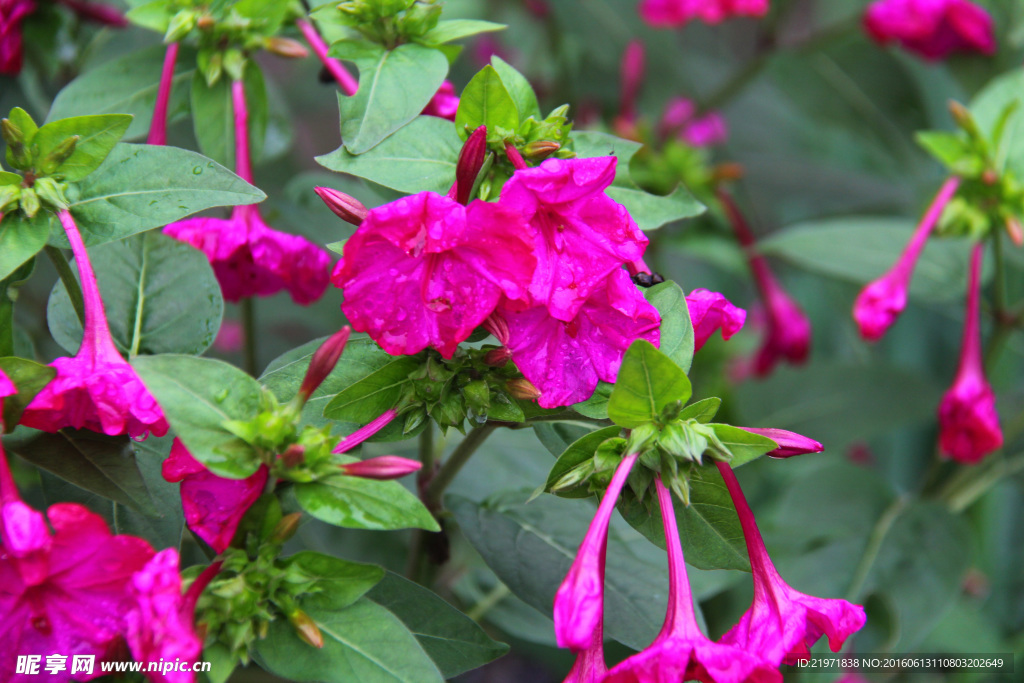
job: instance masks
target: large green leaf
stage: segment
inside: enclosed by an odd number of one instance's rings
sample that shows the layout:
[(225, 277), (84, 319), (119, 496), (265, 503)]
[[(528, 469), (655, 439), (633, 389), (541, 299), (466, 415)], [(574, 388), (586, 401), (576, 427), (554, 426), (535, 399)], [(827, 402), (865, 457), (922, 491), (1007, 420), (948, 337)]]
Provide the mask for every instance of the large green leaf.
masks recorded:
[(403, 44), (389, 51), (367, 43), (341, 42), (332, 47), (331, 55), (338, 58), (354, 61), (360, 70), (359, 89), (353, 97), (340, 97), (341, 131), (344, 146), (349, 152), (356, 155), (367, 152), (387, 137), (417, 117), (434, 95), (443, 82), (448, 70), (448, 62), (442, 51), (412, 43)]
[(605, 420), (609, 418), (608, 411), (608, 406), (609, 398), (614, 389), (614, 385), (600, 380), (594, 392), (586, 401), (572, 405), (572, 409), (584, 416), (593, 419)]
[(13, 430), (18, 423), (25, 408), (32, 400), (56, 375), (56, 370), (48, 365), (44, 365), (28, 359), (16, 357), (0, 357), (0, 368), (15, 386), (17, 394), (0, 399), (3, 403), (2, 420), (7, 431)]
[[(578, 465), (593, 457), (597, 449), (605, 440), (618, 436), (622, 430), (617, 426), (612, 426), (589, 433), (579, 438), (568, 446), (559, 456), (548, 475), (544, 488), (548, 490), (572, 469)], [(592, 496), (588, 486), (582, 486), (555, 493), (568, 498), (586, 498)]]
[(705, 208), (688, 190), (680, 186), (667, 195), (658, 195), (647, 192), (635, 186), (624, 186), (617, 183), (607, 189), (607, 195), (624, 206), (642, 230), (650, 231), (672, 222), (702, 214)]
[(735, 468), (747, 463), (777, 448), (778, 444), (771, 439), (767, 437), (747, 431), (741, 428), (726, 424), (711, 424), (717, 437), (725, 447), (729, 449), (734, 458), (729, 462), (731, 467)]
[(55, 121), (46, 124), (39, 129), (33, 141), (33, 147), (38, 147), (38, 153), (44, 157), (71, 136), (78, 135), (78, 140), (71, 155), (57, 167), (57, 172), (65, 181), (74, 182), (80, 181), (98, 168), (125, 133), (132, 120), (131, 115), (117, 114), (105, 114), (74, 117)]
[(363, 154), (354, 155), (343, 146), (328, 154), (317, 157), (317, 162), (329, 169), (364, 178), (378, 184), (409, 194), (427, 191), (446, 193), (455, 180), (455, 170), (461, 144), (450, 122), (433, 116), (419, 116)]
[(456, 131), (464, 140), (474, 130), (482, 125), (487, 126), (488, 140), (495, 141), (515, 131), (520, 123), (517, 104), (504, 84), (501, 77), (492, 65), (487, 65), (471, 79), (461, 94), (455, 121)]
[(686, 402), (691, 396), (691, 385), (684, 371), (671, 359), (646, 340), (638, 339), (633, 342), (624, 356), (615, 385), (608, 402), (608, 414), (612, 421), (623, 427), (632, 428), (651, 421), (658, 417), (664, 407), (676, 401)]
[(541, 113), (536, 95), (529, 81), (517, 70), (497, 55), (492, 55), (491, 64), (500, 77), (503, 84), (516, 105), (520, 121), (524, 121), (532, 116), (536, 119), (541, 119)]
[[(235, 146), (236, 142), (233, 105), (230, 79), (225, 77), (218, 80), (213, 86), (209, 86), (202, 74), (196, 71), (192, 79), (191, 100), (193, 127), (200, 151), (205, 155), (228, 168), (236, 168)], [(251, 158), (254, 162), (259, 159), (267, 135), (268, 119), (268, 101), (265, 83), (260, 68), (250, 60), (245, 69), (243, 76), (248, 118), (248, 126)]]
[(436, 521), (419, 499), (396, 481), (380, 481), (338, 474), (315, 482), (295, 485), (295, 495), (300, 505), (313, 516), (334, 525), (351, 528), (387, 530), (410, 528), (418, 528), (434, 531), (441, 530)]
[(970, 104), (970, 110), (976, 122), (985, 135), (991, 137), (1007, 107), (1015, 106), (1016, 110), (1011, 115), (1004, 128), (998, 151), (998, 159), (1005, 162), (1006, 166), (1019, 178), (1024, 175), (1024, 96), (1024, 69), (1017, 68), (990, 81), (974, 98)]
[(433, 592), (394, 573), (388, 572), (384, 579), (369, 592), (367, 597), (395, 614), (415, 636), (424, 650), (439, 668), (445, 679), (452, 678), (462, 673), (479, 667), (505, 654), (509, 648), (506, 644), (493, 640), (478, 624)]
[(30, 220), (20, 211), (4, 217), (0, 224), (0, 280), (5, 279), (20, 266), (30, 259), (46, 245), (50, 230), (50, 218), (48, 212), (41, 212)]
[(220, 476), (240, 479), (252, 475), (260, 465), (256, 455), (246, 443), (224, 428), (225, 422), (232, 420), (250, 420), (259, 411), (261, 387), (254, 379), (239, 369), (221, 361), (181, 355), (166, 354), (155, 356), (139, 356), (132, 359), (132, 364), (148, 389), (160, 404), (172, 428), (194, 457)]
[(395, 407), (409, 376), (419, 365), (419, 360), (414, 357), (400, 357), (361, 379), (340, 392), (330, 401), (324, 410), (324, 416), (330, 419), (362, 424), (366, 424), (386, 411)]
[(667, 281), (644, 290), (645, 297), (658, 311), (661, 318), (659, 350), (670, 358), (685, 372), (689, 372), (694, 352), (695, 340), (694, 333), (685, 294), (676, 282)]
[(311, 551), (303, 551), (287, 558), (290, 575), (301, 575), (302, 578), (316, 582), (316, 590), (329, 593), (332, 597), (333, 604), (340, 607), (354, 603), (380, 582), (385, 577), (385, 569), (375, 565), (353, 562)]
[(507, 27), (503, 24), (483, 20), (469, 19), (456, 19), (454, 20), (442, 20), (433, 28), (420, 37), (419, 41), (428, 44), (440, 44), (488, 32), (502, 31)]
[[(122, 143), (117, 145), (100, 168), (68, 191), (72, 213), (78, 222), (85, 244), (92, 246), (162, 226), (211, 207), (257, 203), (266, 197), (263, 193), (222, 166), (195, 152), (168, 146), (139, 145)], [(53, 231), (49, 243), (66, 248), (68, 244), (62, 231)]]
[[(148, 47), (107, 62), (78, 76), (58, 93), (51, 106), (47, 120), (51, 121), (73, 116), (115, 113), (130, 114), (134, 117), (125, 134), (125, 139), (135, 139), (146, 135), (150, 126), (160, 81), (166, 46), (161, 44)], [(188, 112), (188, 86), (194, 71), (194, 60), (186, 47), (179, 51), (168, 108), (168, 119), (173, 120)]]
[[(93, 249), (90, 256), (102, 293), (107, 318), (115, 343), (123, 353), (132, 355), (169, 353), (200, 354), (212, 343), (219, 327), (223, 309), (221, 290), (207, 258), (200, 251), (158, 232), (149, 232)], [(51, 294), (47, 312), (49, 328), (56, 341), (72, 354), (77, 352), (83, 333), (82, 326), (71, 304), (63, 283), (58, 281)]]
[(318, 627), (324, 640), (323, 648), (317, 649), (300, 640), (286, 619), (271, 621), (268, 636), (255, 643), (257, 661), (274, 674), (291, 681), (326, 683), (351, 683), (358, 681), (389, 683), (442, 683), (442, 676), (414, 637), (398, 618), (383, 607), (365, 598), (347, 606), (329, 593), (316, 593), (302, 598), (299, 605)]

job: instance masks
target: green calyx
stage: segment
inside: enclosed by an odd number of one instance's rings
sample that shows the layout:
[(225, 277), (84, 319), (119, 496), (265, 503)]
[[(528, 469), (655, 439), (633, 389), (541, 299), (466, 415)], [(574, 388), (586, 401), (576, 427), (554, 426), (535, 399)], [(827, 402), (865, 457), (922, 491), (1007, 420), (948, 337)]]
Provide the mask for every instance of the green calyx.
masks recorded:
[(442, 11), (442, 4), (436, 0), (346, 0), (337, 5), (341, 23), (354, 29), (367, 39), (391, 49), (405, 43), (414, 41), (421, 38), (437, 25)]

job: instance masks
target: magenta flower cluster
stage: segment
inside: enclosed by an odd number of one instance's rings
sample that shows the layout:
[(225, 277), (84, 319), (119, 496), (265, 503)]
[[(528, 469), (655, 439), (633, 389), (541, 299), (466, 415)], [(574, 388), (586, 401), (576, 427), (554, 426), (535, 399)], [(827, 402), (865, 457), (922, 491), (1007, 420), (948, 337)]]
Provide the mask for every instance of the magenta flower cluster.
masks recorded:
[(968, 0), (877, 0), (868, 7), (864, 16), (864, 26), (870, 36), (881, 44), (895, 43), (929, 60), (941, 60), (956, 52), (974, 52), (991, 56), (996, 50), (993, 19), (984, 8)]

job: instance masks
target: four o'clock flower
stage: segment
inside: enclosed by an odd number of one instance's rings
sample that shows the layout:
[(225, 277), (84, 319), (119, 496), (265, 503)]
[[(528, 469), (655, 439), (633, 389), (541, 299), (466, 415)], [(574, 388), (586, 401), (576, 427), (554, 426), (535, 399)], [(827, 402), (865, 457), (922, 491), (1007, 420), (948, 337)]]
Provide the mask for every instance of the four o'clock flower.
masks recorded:
[(822, 452), (824, 448), (821, 443), (797, 433), (786, 430), (773, 428), (759, 428), (741, 427), (746, 431), (772, 439), (778, 444), (778, 448), (765, 454), (769, 457), (781, 459), (805, 454)]
[(339, 466), (346, 475), (379, 480), (387, 480), (399, 478), (420, 470), (422, 466), (421, 462), (398, 456), (385, 455)]
[(628, 139), (637, 139), (636, 123), (638, 118), (636, 104), (637, 98), (643, 83), (645, 67), (645, 52), (643, 43), (635, 38), (627, 45), (620, 63), (620, 79), (621, 83), (619, 111), (614, 123), (614, 127), (617, 134)]
[(608, 683), (655, 683), (696, 679), (708, 683), (781, 683), (782, 675), (754, 652), (749, 652), (741, 646), (713, 642), (702, 633), (697, 624), (670, 492), (665, 488), (659, 474), (654, 481), (662, 517), (668, 555), (670, 584), (666, 617), (662, 630), (652, 644), (641, 652), (626, 659), (613, 668), (604, 680)]
[(853, 316), (864, 339), (874, 341), (880, 339), (903, 311), (907, 302), (907, 293), (914, 268), (928, 238), (941, 217), (946, 206), (953, 197), (960, 183), (960, 178), (951, 177), (943, 184), (903, 252), (891, 269), (881, 277), (870, 283), (860, 292), (854, 304)]
[(453, 84), (449, 81), (445, 80), (423, 110), (422, 114), (441, 118), (454, 121), (459, 105), (459, 97), (455, 92)]
[(0, 0), (0, 74), (17, 75), (21, 71), (23, 59), (23, 44), (21, 24), (25, 17), (35, 11), (36, 7), (34, 0)]
[(969, 0), (877, 0), (868, 7), (864, 16), (864, 26), (871, 37), (880, 44), (896, 42), (908, 50), (930, 60), (940, 60), (955, 52), (975, 52), (987, 55), (993, 54), (996, 49), (993, 20), (985, 9)]
[(126, 434), (136, 438), (143, 438), (149, 435), (164, 436), (169, 427), (161, 409), (131, 366), (121, 357), (110, 334), (98, 285), (86, 249), (70, 211), (62, 210), (59, 216), (73, 251), (79, 272), (85, 311), (83, 340), (76, 356), (58, 358), (51, 364), (58, 374), (28, 405), (20, 422), (26, 426), (50, 432), (66, 427), (85, 428), (111, 435)]
[(664, 139), (676, 137), (693, 147), (707, 147), (724, 143), (728, 136), (728, 127), (722, 115), (713, 111), (697, 117), (697, 107), (692, 100), (681, 97), (675, 97), (668, 102), (663, 112), (658, 128), (660, 136)]
[(751, 607), (734, 627), (720, 639), (721, 643), (733, 645), (758, 656), (773, 666), (777, 666), (789, 657), (806, 654), (823, 634), (827, 636), (831, 650), (838, 653), (847, 638), (864, 626), (866, 616), (862, 607), (840, 599), (823, 599), (800, 593), (785, 583), (771, 562), (752, 513), (731, 467), (727, 464), (715, 461), (735, 505), (743, 530), (753, 574), (754, 588), (754, 599)]
[(723, 339), (727, 340), (742, 328), (746, 319), (746, 311), (737, 307), (727, 300), (722, 294), (704, 289), (696, 289), (686, 296), (687, 305), (695, 336), (695, 351), (698, 351), (717, 330), (721, 330)]
[(972, 253), (961, 355), (958, 372), (953, 384), (944, 396), (939, 408), (940, 438), (940, 449), (942, 453), (962, 463), (976, 463), (1003, 445), (1003, 437), (995, 404), (995, 396), (984, 374), (981, 348), (979, 311), (980, 281), (984, 244), (978, 243)]
[(641, 0), (639, 7), (640, 15), (645, 22), (656, 27), (675, 27), (680, 26), (692, 20), (699, 20), (709, 24), (716, 24), (733, 17), (762, 17), (767, 13), (769, 6), (768, 0)]

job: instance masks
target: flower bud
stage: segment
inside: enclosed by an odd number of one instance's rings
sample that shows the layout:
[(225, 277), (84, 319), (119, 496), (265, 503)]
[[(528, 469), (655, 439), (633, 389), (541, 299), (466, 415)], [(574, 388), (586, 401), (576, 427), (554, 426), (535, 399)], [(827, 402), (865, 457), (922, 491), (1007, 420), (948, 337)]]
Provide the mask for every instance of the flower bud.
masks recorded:
[(555, 141), (549, 140), (539, 140), (527, 144), (523, 151), (525, 156), (532, 159), (539, 159), (544, 158), (556, 152), (561, 148), (561, 144)]
[(274, 36), (265, 40), (264, 44), (264, 48), (268, 51), (282, 57), (300, 59), (308, 56), (308, 50), (299, 42), (293, 39), (279, 36)]
[(572, 468), (561, 477), (549, 488), (549, 492), (555, 493), (569, 489), (574, 488), (583, 483), (594, 473), (594, 464), (592, 459), (584, 462)]
[(505, 365), (511, 357), (511, 352), (507, 347), (503, 346), (498, 348), (492, 349), (486, 353), (483, 360), (486, 365), (494, 367), (501, 367)]
[(8, 146), (9, 160), (13, 167), (25, 170), (31, 166), (32, 161), (24, 141), (24, 132), (15, 124), (9, 119), (5, 118), (0, 123), (0, 133)]
[(195, 11), (190, 9), (185, 9), (180, 11), (172, 17), (164, 37), (164, 42), (168, 44), (180, 41), (185, 38), (188, 34), (196, 25), (197, 15)]
[(68, 201), (64, 195), (61, 185), (51, 178), (46, 177), (37, 179), (32, 186), (40, 200), (56, 210), (63, 210), (69, 207)]
[(279, 521), (272, 532), (270, 540), (276, 543), (283, 543), (292, 538), (298, 529), (301, 521), (302, 512), (295, 512), (284, 516)]
[(420, 470), (422, 466), (420, 462), (403, 457), (390, 455), (392, 456), (381, 456), (357, 462), (345, 464), (340, 466), (344, 473), (350, 476), (381, 480), (387, 480), (399, 478)]
[(40, 209), (41, 205), (39, 198), (35, 191), (31, 188), (22, 188), (20, 200), (22, 210), (28, 218), (34, 218)]
[(292, 468), (302, 465), (305, 461), (305, 447), (299, 444), (290, 444), (285, 451), (278, 456), (279, 459), (285, 467)]
[(56, 172), (64, 162), (68, 160), (75, 151), (77, 144), (80, 139), (80, 135), (72, 135), (65, 139), (59, 144), (39, 162), (39, 171), (43, 174), (50, 174)]
[(367, 216), (369, 211), (361, 202), (347, 194), (331, 188), (317, 186), (313, 189), (317, 194), (334, 213), (347, 222), (355, 226), (359, 226)]
[(513, 167), (517, 170), (523, 170), (529, 168), (520, 152), (511, 141), (505, 141), (505, 148), (506, 154)]
[(505, 387), (514, 398), (525, 400), (536, 400), (541, 396), (541, 392), (528, 380), (524, 378), (507, 380)]
[(772, 428), (754, 428), (740, 427), (746, 431), (766, 437), (776, 442), (778, 448), (767, 453), (768, 457), (779, 458), (786, 458), (798, 455), (821, 452), (825, 449), (821, 443), (797, 433), (785, 430)]
[(213, 16), (208, 13), (204, 13), (197, 18), (196, 25), (200, 30), (208, 30), (212, 28), (216, 25), (216, 21)]
[(294, 628), (299, 638), (308, 644), (318, 648), (322, 648), (324, 644), (323, 636), (315, 622), (302, 610), (297, 608), (288, 614), (288, 619)]
[(122, 28), (128, 26), (129, 22), (123, 14), (115, 7), (97, 2), (91, 2), (84, 0), (62, 0), (62, 3), (71, 9), (80, 17), (109, 26)]
[(299, 400), (303, 404), (328, 376), (332, 372), (343, 352), (351, 332), (351, 328), (346, 325), (324, 342), (314, 353), (298, 393)]
[(16, 208), (22, 189), (20, 185), (16, 184), (0, 185), (0, 215), (10, 207)]
[(956, 124), (970, 135), (976, 138), (981, 137), (980, 132), (969, 110), (962, 104), (955, 100), (949, 100), (948, 105), (950, 113)]
[(1005, 224), (1007, 233), (1014, 244), (1019, 247), (1024, 245), (1024, 226), (1018, 217), (1010, 215), (1006, 217)]
[(468, 204), (473, 187), (486, 159), (487, 151), (487, 131), (486, 126), (479, 126), (468, 138), (463, 146), (458, 159), (456, 171), (455, 196), (455, 200), (461, 204)]

